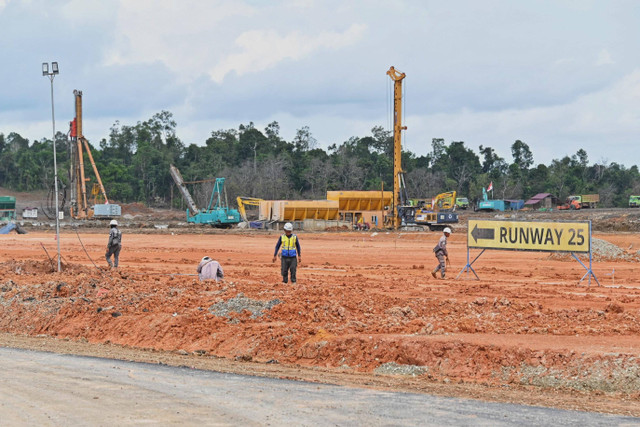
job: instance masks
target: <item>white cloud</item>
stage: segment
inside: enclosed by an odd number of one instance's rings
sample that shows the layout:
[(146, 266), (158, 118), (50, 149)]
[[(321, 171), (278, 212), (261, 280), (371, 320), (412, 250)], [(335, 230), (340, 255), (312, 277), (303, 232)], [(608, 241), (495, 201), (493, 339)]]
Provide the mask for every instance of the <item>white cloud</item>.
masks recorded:
[(234, 71), (240, 76), (252, 72), (258, 72), (272, 67), (286, 59), (300, 59), (319, 49), (337, 49), (354, 44), (362, 38), (367, 26), (360, 24), (353, 24), (345, 31), (341, 33), (335, 32), (324, 32), (314, 36), (308, 36), (295, 31), (282, 37), (275, 30), (263, 31), (249, 31), (242, 33), (236, 40), (236, 44), (242, 49), (240, 53), (230, 55), (225, 58), (211, 70), (210, 75), (214, 81), (221, 83), (227, 74)]
[(605, 49), (603, 49), (599, 52), (597, 60), (596, 65), (600, 66), (605, 65), (610, 65), (615, 63), (611, 57), (610, 53)]
[[(419, 154), (426, 154), (430, 148), (431, 137), (441, 137), (448, 141), (463, 141), (475, 151), (480, 144), (497, 149), (498, 154), (509, 159), (511, 145), (517, 139), (521, 139), (531, 146), (536, 162), (548, 163), (551, 159), (574, 153), (582, 147), (590, 154), (606, 152), (613, 158), (622, 159), (624, 164), (637, 164), (640, 159), (629, 158), (630, 149), (637, 144), (637, 138), (631, 136), (640, 134), (640, 69), (637, 69), (606, 88), (581, 96), (566, 104), (524, 109), (511, 109), (499, 111), (461, 111), (452, 113), (407, 117), (408, 149)], [(428, 135), (428, 139), (418, 139), (415, 135)]]
[(104, 60), (106, 65), (150, 64), (160, 63), (177, 74), (182, 81), (188, 80), (198, 76), (215, 64), (225, 44), (225, 38), (231, 29), (229, 22), (232, 18), (247, 18), (257, 13), (254, 8), (241, 2), (230, 0), (207, 1), (189, 0), (178, 2), (171, 0), (143, 0), (131, 1), (121, 0), (115, 31), (117, 35), (115, 42), (106, 52)]

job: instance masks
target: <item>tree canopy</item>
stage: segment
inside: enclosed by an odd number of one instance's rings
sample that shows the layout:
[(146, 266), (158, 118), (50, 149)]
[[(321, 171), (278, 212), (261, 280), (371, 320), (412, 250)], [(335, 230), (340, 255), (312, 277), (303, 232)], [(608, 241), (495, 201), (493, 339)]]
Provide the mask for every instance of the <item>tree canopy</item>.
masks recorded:
[[(298, 128), (292, 141), (286, 141), (280, 135), (280, 125), (274, 121), (261, 130), (252, 123), (238, 125), (238, 129), (214, 130), (203, 144), (184, 144), (175, 133), (177, 125), (170, 112), (164, 110), (143, 122), (128, 126), (117, 122), (111, 127), (108, 140), (104, 139), (92, 147), (93, 156), (110, 199), (121, 202), (143, 202), (149, 204), (183, 206), (169, 172), (169, 164), (176, 164), (186, 181), (196, 181), (225, 176), (227, 192), (231, 200), (239, 195), (269, 199), (325, 199), (327, 190), (376, 190), (393, 188), (392, 165), (393, 142), (391, 132), (379, 126), (372, 128), (369, 136), (354, 136), (343, 142), (330, 144), (326, 150), (320, 148), (309, 127)], [(413, 198), (429, 198), (441, 192), (455, 190), (462, 196), (477, 199), (482, 193), (482, 188), (493, 182), (497, 198), (526, 199), (540, 192), (550, 192), (562, 200), (571, 194), (599, 193), (602, 206), (626, 206), (630, 194), (640, 194), (640, 175), (637, 167), (604, 162), (590, 164), (585, 150), (553, 160), (547, 165), (534, 163), (532, 150), (526, 142), (517, 139), (511, 146), (511, 163), (491, 147), (481, 145), (476, 152), (462, 141), (445, 142), (442, 138), (432, 138), (430, 152), (422, 157), (406, 150), (401, 153), (408, 194)], [(50, 188), (53, 182), (52, 142), (46, 138), (31, 142), (15, 132), (0, 133), (0, 186), (19, 191), (30, 191)], [(66, 135), (58, 132), (55, 138), (59, 179), (68, 186), (69, 149)], [(202, 185), (192, 190), (198, 203), (204, 205), (212, 186)]]

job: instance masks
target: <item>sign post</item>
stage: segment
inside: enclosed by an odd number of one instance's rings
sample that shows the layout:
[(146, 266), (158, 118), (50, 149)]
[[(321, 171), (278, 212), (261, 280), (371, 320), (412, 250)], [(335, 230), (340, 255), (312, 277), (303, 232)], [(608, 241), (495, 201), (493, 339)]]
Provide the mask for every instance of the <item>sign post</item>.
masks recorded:
[[(590, 287), (592, 276), (599, 286), (601, 285), (592, 270), (591, 231), (591, 221), (583, 221), (571, 222), (559, 221), (553, 222), (486, 220), (469, 219), (468, 223), (467, 240), (467, 263), (456, 278), (460, 277), (463, 272), (472, 272), (479, 279), (472, 265), (487, 249), (554, 252), (569, 252), (587, 271), (580, 281), (588, 277)], [(589, 254), (589, 263), (588, 267), (577, 257), (576, 253)], [(470, 248), (482, 249), (479, 255), (470, 263)]]

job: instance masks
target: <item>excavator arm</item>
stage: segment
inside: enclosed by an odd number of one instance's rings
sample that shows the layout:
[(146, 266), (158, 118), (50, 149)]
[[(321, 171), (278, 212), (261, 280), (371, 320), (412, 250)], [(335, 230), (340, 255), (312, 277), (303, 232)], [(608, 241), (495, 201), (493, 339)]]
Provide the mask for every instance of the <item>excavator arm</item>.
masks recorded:
[(194, 215), (195, 215), (201, 212), (197, 207), (186, 186), (180, 172), (174, 165), (170, 165), (170, 173), (183, 197)]
[(246, 223), (249, 220), (247, 219), (245, 205), (255, 206), (259, 206), (261, 201), (263, 201), (263, 199), (247, 197), (238, 196), (237, 198), (238, 210), (241, 216)]

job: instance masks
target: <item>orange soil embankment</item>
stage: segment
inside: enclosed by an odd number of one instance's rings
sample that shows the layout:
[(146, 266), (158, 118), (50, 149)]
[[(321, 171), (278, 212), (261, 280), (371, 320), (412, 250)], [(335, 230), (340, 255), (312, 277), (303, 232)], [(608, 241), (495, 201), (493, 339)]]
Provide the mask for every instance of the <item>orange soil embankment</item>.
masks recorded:
[[(53, 232), (1, 236), (0, 332), (49, 336), (143, 348), (186, 352), (227, 358), (341, 369), (348, 372), (415, 375), (425, 381), (470, 382), (493, 385), (530, 385), (599, 393), (616, 392), (637, 400), (640, 395), (640, 285), (637, 262), (608, 260), (593, 265), (602, 286), (578, 284), (585, 272), (577, 261), (551, 258), (545, 253), (488, 251), (473, 265), (481, 280), (463, 274), (460, 280), (453, 280), (466, 263), (466, 236), (456, 234), (449, 239), (451, 266), (447, 280), (435, 280), (429, 275), (436, 262), (431, 250), (439, 233), (299, 233), (304, 255), (297, 285), (280, 283), (279, 265), (271, 262), (277, 234), (226, 233), (181, 235), (172, 233), (140, 235), (124, 229), (121, 267), (116, 271), (99, 270), (91, 264), (75, 233), (63, 232), (61, 242), (66, 271), (53, 274), (41, 242), (53, 257), (57, 249)], [(220, 261), (225, 271), (225, 281), (200, 283), (194, 275), (197, 263), (204, 254)], [(79, 234), (90, 256), (103, 269), (107, 234)], [(637, 234), (595, 235), (625, 249), (640, 246)]]

